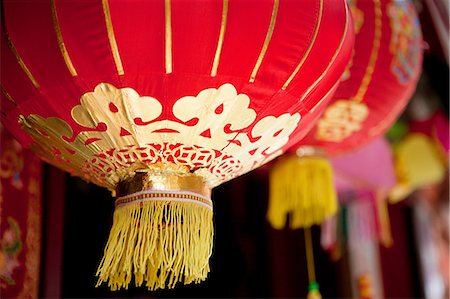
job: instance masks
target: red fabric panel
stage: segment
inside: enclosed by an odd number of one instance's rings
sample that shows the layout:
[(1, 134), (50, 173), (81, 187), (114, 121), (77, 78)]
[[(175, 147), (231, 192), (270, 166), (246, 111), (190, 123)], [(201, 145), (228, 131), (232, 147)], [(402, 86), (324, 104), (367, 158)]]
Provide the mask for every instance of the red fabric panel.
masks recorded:
[[(162, 74), (165, 72), (164, 59), (164, 1), (133, 1), (133, 5), (126, 1), (109, 1), (110, 10), (116, 39), (121, 56), (125, 74), (149, 74), (153, 73)], [(140, 80), (139, 76), (135, 76), (129, 81)]]
[(38, 158), (29, 152), (22, 149), (21, 145), (16, 141), (0, 125), (0, 143), (1, 147), (0, 156), (0, 293), (2, 298), (38, 298), (41, 233), (41, 163)]
[[(35, 97), (38, 95), (38, 91), (33, 86), (31, 82), (22, 70), (13, 54), (10, 50), (4, 30), (2, 30), (1, 33), (0, 50), (1, 48), (0, 55), (1, 62), (0, 75), (2, 88), (10, 95), (17, 104), (21, 104), (31, 97)], [(2, 95), (0, 105), (4, 113), (9, 113), (14, 107), (7, 100), (3, 92), (0, 94)], [(17, 88), (19, 84), (21, 88)]]
[(96, 85), (98, 81), (109, 82), (116, 84), (120, 83), (110, 46), (103, 10), (102, 1), (64, 1), (56, 1), (56, 5), (62, 35), (68, 52), (77, 71), (79, 79), (83, 81), (85, 88), (92, 88)]
[[(351, 30), (352, 23), (350, 17), (347, 19), (345, 15), (336, 13), (339, 8), (331, 6), (324, 5), (322, 19), (318, 29), (319, 31), (309, 54), (308, 58), (303, 65), (298, 74), (286, 90), (294, 94), (299, 93), (302, 97), (306, 91), (317, 79), (332, 62), (333, 56), (335, 55), (336, 49), (331, 45), (339, 45), (343, 37), (331, 33), (337, 28), (344, 28), (346, 22), (347, 22), (348, 30)], [(330, 77), (324, 77), (321, 81), (330, 79), (331, 86), (339, 79), (340, 75)], [(336, 15), (332, 20), (326, 18), (331, 14)], [(332, 69), (328, 73), (333, 74)], [(314, 105), (317, 100), (310, 104)], [(324, 57), (329, 57), (328, 59), (324, 59)], [(343, 45), (348, 44), (350, 43), (343, 43)], [(340, 60), (336, 56), (335, 59)]]
[[(173, 68), (175, 72), (179, 71), (190, 74), (207, 74), (211, 72), (219, 34), (222, 14), (222, 1), (184, 1), (172, 2), (172, 24), (173, 28), (183, 28), (183, 30), (173, 30)], [(204, 24), (207, 16), (209, 25)], [(226, 36), (229, 32), (227, 27)]]
[[(272, 83), (282, 86), (293, 72), (306, 52), (311, 41), (315, 26), (318, 20), (318, 15), (319, 5), (318, 1), (303, 1), (297, 5), (289, 5), (288, 1), (280, 1), (278, 11), (278, 15), (272, 38), (271, 45), (267, 50), (266, 57), (261, 66), (257, 79), (265, 83)], [(309, 80), (306, 77), (302, 79)]]
[[(32, 73), (39, 84), (43, 86), (56, 84), (55, 82), (65, 81), (69, 80), (71, 76), (67, 69), (63, 58), (60, 52), (55, 34), (48, 34), (55, 32), (52, 19), (50, 0), (42, 1), (20, 1), (16, 3), (10, 2), (5, 2), (4, 5), (9, 12), (5, 17), (6, 27), (12, 42), (17, 49), (21, 49), (20, 54), (25, 63)], [(31, 22), (23, 22), (23, 18), (34, 20)]]
[[(248, 81), (264, 42), (271, 18), (273, 5), (273, 1), (242, 1), (237, 0), (229, 2), (228, 15), (230, 21), (227, 25), (218, 73), (222, 75), (237, 77), (242, 77)], [(274, 80), (269, 83), (274, 83)]]

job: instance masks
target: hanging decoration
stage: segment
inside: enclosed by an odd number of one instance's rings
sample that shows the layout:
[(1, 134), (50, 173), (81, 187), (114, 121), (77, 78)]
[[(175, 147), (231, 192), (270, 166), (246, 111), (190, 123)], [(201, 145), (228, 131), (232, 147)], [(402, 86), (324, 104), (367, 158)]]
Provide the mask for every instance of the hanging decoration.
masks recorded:
[[(312, 148), (301, 148), (302, 153), (290, 156), (282, 157), (272, 168), (269, 175), (269, 181), (270, 185), (269, 194), (270, 199), (267, 216), (272, 226), (277, 229), (282, 229), (286, 224), (286, 220), (285, 215), (289, 215), (289, 227), (293, 229), (301, 227), (307, 227), (319, 223), (328, 216), (335, 213), (337, 209), (337, 200), (334, 185), (332, 169), (328, 161), (323, 159), (323, 153), (317, 152), (311, 153), (307, 150), (315, 150)], [(322, 190), (318, 193), (316, 190)]]
[(433, 140), (429, 137), (421, 133), (408, 133), (399, 143), (394, 145), (395, 161), (395, 167), (398, 183), (391, 191), (388, 198), (393, 202), (397, 202), (404, 199), (416, 189), (429, 185), (441, 183), (445, 177), (446, 168), (443, 162), (441, 153)]
[(330, 160), (333, 168), (334, 176), (334, 184), (338, 192), (349, 192), (357, 190), (368, 191), (378, 191), (386, 193), (396, 185), (396, 176), (394, 166), (394, 158), (391, 146), (382, 136), (372, 141), (368, 144), (352, 152), (335, 157)]
[[(338, 206), (334, 189), (330, 187), (333, 183), (331, 166), (327, 159), (361, 147), (384, 133), (401, 113), (415, 89), (421, 70), (423, 44), (419, 21), (412, 2), (400, 0), (376, 0), (372, 1), (349, 1), (355, 25), (356, 38), (353, 57), (332, 100), (308, 135), (299, 143), (292, 147), (290, 158), (279, 159), (274, 165), (270, 180), (271, 186), (268, 220), (275, 227), (283, 227), (290, 214), (290, 228), (297, 228), (321, 223), (325, 218), (334, 214)], [(306, 221), (292, 222), (300, 212)], [(306, 184), (302, 177), (314, 178), (314, 183)], [(300, 162), (308, 159), (308, 167), (301, 167), (307, 163)], [(311, 222), (312, 215), (321, 215)], [(292, 171), (284, 174), (280, 169)], [(304, 196), (311, 193), (311, 197)]]
[(393, 145), (395, 156), (396, 172), (398, 183), (390, 194), (390, 199), (393, 203), (404, 199), (416, 190), (420, 189), (421, 192), (426, 190), (430, 191), (437, 186), (443, 181), (447, 171), (449, 152), (449, 122), (448, 118), (440, 109), (434, 96), (433, 91), (427, 90), (427, 76), (425, 76), (421, 82), (422, 85), (408, 107), (407, 113), (408, 119), (405, 121), (396, 123), (397, 127), (403, 126), (404, 130), (390, 130), (390, 140)]
[(339, 195), (340, 203), (346, 202), (340, 199), (350, 194), (357, 197), (361, 197), (360, 200), (368, 200), (371, 204), (371, 213), (375, 215), (375, 219), (376, 235), (373, 239), (388, 247), (392, 244), (392, 239), (389, 216), (387, 206), (387, 197), (396, 184), (396, 177), (394, 165), (394, 159), (390, 144), (384, 138), (380, 137), (371, 142), (367, 145), (353, 152), (333, 158), (331, 162), (333, 166), (334, 175), (336, 189)]
[(329, 252), (333, 259), (338, 259), (341, 255), (341, 249), (344, 244), (343, 240), (346, 233), (343, 228), (342, 222), (355, 224), (360, 228), (360, 237), (378, 242), (387, 247), (391, 246), (393, 241), (390, 226), (390, 221), (386, 199), (389, 192), (396, 184), (396, 178), (394, 166), (394, 158), (390, 144), (383, 138), (379, 137), (360, 149), (331, 159), (334, 174), (334, 182), (338, 196), (340, 206), (345, 210), (342, 214), (338, 213), (324, 221), (321, 226), (321, 240), (322, 248)]
[(442, 110), (437, 109), (424, 119), (413, 119), (409, 121), (408, 126), (410, 132), (421, 133), (426, 135), (431, 138), (436, 147), (444, 163), (447, 164), (449, 156), (450, 150), (450, 138), (449, 133), (450, 129), (449, 120)]
[(348, 254), (353, 298), (384, 298), (383, 283), (381, 275), (381, 269), (378, 240), (379, 242), (378, 233), (376, 199), (371, 192), (357, 192), (340, 195), (340, 200), (343, 200), (345, 207), (346, 239)]
[(357, 283), (358, 293), (357, 291), (358, 296), (356, 297), (363, 299), (370, 299), (374, 298), (372, 288), (371, 277), (369, 273), (362, 273), (357, 279)]
[(306, 298), (309, 299), (322, 299), (319, 289), (319, 285), (316, 280), (315, 275), (315, 266), (314, 259), (313, 246), (310, 227), (304, 228), (304, 235), (306, 251), (306, 255), (308, 274), (309, 284), (308, 289), (309, 291)]
[[(449, 275), (447, 266), (449, 261), (448, 254), (448, 241), (441, 241), (446, 239), (447, 233), (441, 226), (448, 226), (448, 204), (440, 207), (445, 215), (443, 220), (441, 217), (431, 205), (422, 199), (414, 201), (412, 208), (412, 220), (414, 229), (415, 243), (418, 249), (418, 267), (422, 273), (421, 278), (421, 283), (423, 284), (424, 298), (446, 298), (449, 292), (449, 285), (448, 281)], [(445, 200), (448, 201), (448, 193)]]
[(316, 0), (303, 2), (279, 0), (253, 2), (228, 0), (200, 2), (172, 1), (87, 1), (71, 2), (50, 0), (49, 3), (37, 2), (4, 1), (1, 51), (2, 69), (1, 83), (2, 122), (23, 145), (31, 149), (46, 161), (79, 177), (109, 189), (117, 197), (113, 225), (97, 275), (99, 284), (106, 282), (112, 290), (127, 288), (132, 279), (137, 286), (145, 284), (149, 289), (172, 288), (179, 282), (187, 283), (204, 281), (209, 271), (208, 260), (212, 253), (213, 234), (211, 188), (268, 162), (297, 142), (330, 99), (350, 58), (353, 45), (353, 27), (345, 1)]
[(38, 298), (41, 233), (41, 164), (40, 160), (33, 154), (23, 149), (21, 145), (0, 125), (0, 293), (3, 298)]

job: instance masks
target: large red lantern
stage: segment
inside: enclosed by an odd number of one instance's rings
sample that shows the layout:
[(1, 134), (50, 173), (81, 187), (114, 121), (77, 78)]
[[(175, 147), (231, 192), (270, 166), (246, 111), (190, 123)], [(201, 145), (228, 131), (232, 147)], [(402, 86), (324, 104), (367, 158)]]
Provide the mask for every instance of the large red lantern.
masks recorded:
[(419, 21), (412, 2), (401, 0), (383, 0), (363, 1), (351, 0), (350, 4), (354, 21), (356, 34), (354, 54), (338, 88), (332, 100), (310, 132), (300, 143), (292, 147), (295, 154), (280, 160), (271, 170), (271, 201), (269, 206), (268, 219), (278, 229), (286, 224), (287, 214), (291, 214), (290, 226), (294, 228), (305, 227), (319, 223), (326, 217), (335, 213), (338, 206), (332, 176), (332, 171), (328, 161), (323, 157), (331, 157), (361, 147), (382, 134), (389, 128), (404, 109), (415, 89), (421, 70), (423, 44)]
[(350, 58), (353, 40), (353, 26), (345, 1), (233, 1), (60, 1), (50, 0), (32, 2), (4, 1), (4, 27), (2, 31), (2, 121), (21, 143), (32, 149), (45, 160), (75, 175), (111, 190), (117, 196), (113, 227), (98, 271), (99, 283), (107, 281), (111, 289), (126, 288), (133, 277), (137, 286), (145, 282), (149, 289), (172, 287), (178, 282), (190, 283), (204, 280), (208, 272), (213, 238), (211, 188), (262, 165), (280, 154), (309, 128), (306, 121), (313, 119), (330, 98)]

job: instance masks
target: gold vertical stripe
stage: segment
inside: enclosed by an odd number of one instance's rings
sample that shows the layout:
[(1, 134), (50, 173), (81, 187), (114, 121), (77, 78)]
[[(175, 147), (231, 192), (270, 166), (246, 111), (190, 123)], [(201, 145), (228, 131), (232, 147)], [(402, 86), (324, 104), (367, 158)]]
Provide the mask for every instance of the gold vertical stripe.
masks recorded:
[(318, 84), (325, 76), (337, 58), (337, 57), (341, 50), (345, 39), (348, 34), (348, 24), (349, 14), (348, 7), (346, 4), (346, 18), (345, 22), (344, 33), (342, 37), (339, 45), (337, 49), (326, 68), (322, 73), (316, 80), (306, 91), (300, 99), (300, 101), (303, 101), (309, 94)]
[(294, 71), (282, 87), (283, 90), (285, 90), (299, 71), (303, 65), (309, 55), (316, 40), (321, 23), (322, 19), (323, 11), (323, 0), (320, 0), (319, 7), (319, 13), (318, 18), (312, 40), (307, 50), (301, 60), (297, 66)]
[(119, 52), (114, 33), (110, 12), (108, 0), (102, 0), (103, 10), (105, 18), (105, 21), (106, 25), (111, 49), (115, 63), (117, 71), (119, 75), (123, 75), (125, 73), (124, 72)]
[(357, 93), (353, 99), (354, 101), (358, 102), (362, 102), (366, 93), (372, 78), (378, 56), (381, 43), (382, 31), (382, 13), (381, 4), (379, 0), (375, 0), (374, 3), (375, 16), (374, 33), (373, 43), (368, 65), (367, 66), (360, 86)]
[(172, 38), (171, 17), (171, 0), (165, 0), (165, 62), (166, 74), (172, 73)]
[(17, 103), (6, 90), (2, 85), (1, 87), (1, 91), (7, 99), (11, 102), (16, 106), (17, 106)]
[(34, 86), (35, 88), (39, 88), (40, 86), (20, 56), (13, 44), (7, 32), (5, 32), (6, 37), (10, 48), (16, 58), (17, 61), (20, 66), (30, 80)]
[(258, 71), (264, 58), (266, 52), (272, 36), (276, 21), (279, 3), (279, 0), (274, 0), (273, 8), (272, 13), (271, 20), (269, 26), (263, 46), (261, 51), (251, 75), (249, 82), (254, 82)]
[(73, 77), (77, 76), (77, 73), (73, 65), (67, 50), (65, 46), (59, 24), (58, 19), (56, 8), (55, 0), (51, 0), (51, 7), (53, 23), (59, 47), (67, 67), (69, 71)]
[(228, 7), (228, 0), (223, 0), (222, 16), (221, 23), (221, 27), (217, 46), (211, 72), (211, 76), (214, 77), (217, 75), (217, 71), (219, 64), (221, 52), (222, 50), (223, 42), (225, 34), (227, 21)]

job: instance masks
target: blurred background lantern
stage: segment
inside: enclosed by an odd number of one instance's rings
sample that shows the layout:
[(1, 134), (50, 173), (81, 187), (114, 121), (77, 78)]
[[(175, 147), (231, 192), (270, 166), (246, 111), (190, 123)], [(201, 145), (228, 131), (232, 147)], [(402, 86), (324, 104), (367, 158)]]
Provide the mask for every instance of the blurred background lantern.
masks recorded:
[(443, 111), (439, 109), (435, 94), (425, 87), (426, 77), (420, 83), (422, 88), (414, 97), (408, 107), (407, 114), (408, 118), (397, 122), (396, 127), (404, 127), (402, 131), (390, 130), (389, 134), (391, 142), (393, 146), (395, 157), (395, 168), (398, 182), (394, 189), (389, 193), (389, 199), (393, 202), (397, 202), (404, 199), (416, 190), (429, 191), (441, 184), (445, 179), (447, 171), (449, 152), (449, 125), (448, 120)]
[(440, 158), (440, 153), (430, 137), (420, 133), (409, 133), (397, 144), (394, 146), (395, 158), (395, 166), (398, 183), (389, 194), (389, 199), (393, 202), (397, 202), (405, 198), (416, 189), (430, 185), (441, 183), (444, 180), (446, 171), (445, 165)]
[[(334, 174), (334, 181), (340, 205), (346, 212), (337, 214), (325, 220), (321, 226), (321, 233), (322, 247), (330, 253), (335, 259), (340, 258), (342, 237), (338, 237), (339, 232), (344, 230), (337, 225), (343, 226), (341, 222), (352, 223), (358, 227), (360, 231), (353, 231), (359, 233), (360, 239), (368, 239), (379, 242), (386, 246), (391, 245), (392, 241), (390, 230), (390, 222), (386, 204), (386, 196), (396, 184), (393, 154), (389, 143), (383, 138), (379, 137), (363, 147), (353, 152), (344, 154), (331, 160)], [(343, 216), (347, 219), (342, 220)]]
[(330, 161), (333, 168), (334, 176), (334, 184), (338, 192), (345, 192), (357, 190), (367, 190), (380, 191), (387, 193), (390, 189), (394, 187), (396, 183), (396, 179), (394, 167), (394, 158), (390, 145), (383, 137), (379, 137), (372, 141), (368, 144), (354, 151), (335, 157)]
[(308, 230), (311, 225), (322, 223), (326, 218), (336, 213), (338, 206), (337, 196), (334, 185), (332, 168), (327, 158), (356, 149), (384, 133), (400, 115), (407, 104), (414, 91), (421, 72), (423, 43), (419, 20), (412, 2), (402, 1), (375, 0), (373, 1), (349, 1), (354, 22), (356, 36), (353, 56), (342, 78), (339, 86), (332, 100), (308, 135), (298, 144), (292, 147), (291, 154), (276, 161), (270, 173), (269, 204), (267, 218), (273, 227), (280, 229), (287, 225), (292, 229), (303, 228)]
[(386, 247), (391, 247), (393, 243), (386, 197), (391, 190), (396, 184), (396, 179), (394, 167), (394, 158), (390, 144), (383, 137), (379, 137), (354, 152), (347, 153), (331, 159), (334, 175), (334, 181), (339, 200), (340, 210), (337, 214), (324, 220), (321, 226), (321, 244), (335, 262), (348, 252), (348, 259), (353, 297), (361, 298), (383, 298), (383, 284), (380, 266), (379, 243)]
[(4, 1), (1, 50), (2, 122), (23, 145), (30, 148), (46, 161), (72, 174), (109, 189), (117, 196), (114, 220), (104, 256), (98, 269), (99, 283), (107, 282), (111, 289), (127, 288), (133, 277), (136, 285), (146, 284), (149, 289), (172, 287), (178, 282), (190, 283), (204, 280), (208, 274), (213, 237), (211, 188), (268, 162), (303, 137), (330, 99), (350, 58), (353, 45), (353, 26), (345, 1), (305, 1), (300, 5), (293, 1), (212, 1), (204, 2), (166, 1), (134, 2), (102, 0), (73, 2), (52, 0), (33, 2)]
[(274, 165), (270, 175), (270, 200), (267, 218), (276, 229), (284, 226), (289, 216), (289, 227), (294, 228), (307, 227), (315, 224), (319, 224), (327, 217), (334, 214), (338, 207), (333, 181), (332, 169), (327, 159), (358, 148), (383, 134), (402, 112), (415, 89), (421, 71), (423, 42), (418, 18), (413, 3), (408, 1), (373, 0), (375, 1), (349, 1), (354, 21), (356, 36), (354, 54), (332, 100), (310, 133), (299, 143), (291, 148), (291, 156), (280, 158)]
[(449, 129), (449, 125), (448, 120), (443, 111), (437, 110), (429, 114), (425, 119), (414, 119), (409, 121), (408, 126), (410, 132), (421, 133), (431, 137), (437, 148), (437, 149), (442, 157), (443, 162), (447, 162), (450, 149), (450, 141), (449, 143), (450, 136), (448, 135)]
[[(372, 232), (371, 236), (367, 237), (388, 247), (392, 244), (392, 238), (390, 230), (390, 222), (387, 210), (387, 203), (386, 198), (397, 183), (395, 172), (393, 152), (390, 145), (384, 138), (379, 137), (363, 147), (353, 152), (342, 155), (331, 160), (333, 168), (335, 185), (338, 193), (339, 203), (343, 204), (355, 202), (354, 206), (363, 205), (370, 206), (367, 212), (360, 213), (361, 217), (361, 223), (366, 222), (365, 226), (371, 226), (374, 228), (367, 231)], [(349, 197), (354, 199), (347, 200)]]

